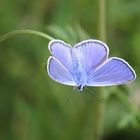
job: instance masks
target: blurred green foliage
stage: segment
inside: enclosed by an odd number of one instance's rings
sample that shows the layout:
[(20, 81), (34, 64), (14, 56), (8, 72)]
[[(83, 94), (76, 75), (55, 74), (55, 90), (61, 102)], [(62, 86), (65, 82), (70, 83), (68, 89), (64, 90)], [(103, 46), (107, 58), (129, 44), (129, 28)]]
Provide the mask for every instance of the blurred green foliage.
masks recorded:
[[(93, 118), (95, 107), (96, 109), (95, 102), (104, 102), (96, 99), (96, 88), (90, 88), (91, 93), (85, 89), (84, 93), (80, 94), (71, 87), (64, 86), (53, 81), (47, 76), (46, 67), (47, 59), (50, 54), (48, 50), (48, 40), (43, 39), (35, 36), (25, 35), (18, 35), (5, 41), (0, 44), (0, 140), (73, 140), (93, 140), (93, 130), (94, 122)], [(123, 58), (129, 62), (136, 71), (137, 75), (136, 81), (130, 84), (124, 86), (110, 87), (104, 88), (104, 92), (109, 95), (106, 108), (105, 117), (105, 126), (104, 139), (111, 140), (120, 139), (125, 140), (139, 140), (140, 136), (139, 132), (140, 128), (140, 89), (139, 85), (140, 61), (140, 27), (140, 1), (138, 0), (107, 0), (107, 43), (110, 49), (110, 56), (117, 56)], [(54, 38), (63, 39), (69, 43), (73, 44), (84, 39), (93, 38), (98, 39), (98, 0), (82, 0), (78, 1), (72, 0), (20, 0), (0, 0), (0, 33), (2, 34), (9, 31), (19, 29), (33, 29), (42, 31), (51, 34)]]

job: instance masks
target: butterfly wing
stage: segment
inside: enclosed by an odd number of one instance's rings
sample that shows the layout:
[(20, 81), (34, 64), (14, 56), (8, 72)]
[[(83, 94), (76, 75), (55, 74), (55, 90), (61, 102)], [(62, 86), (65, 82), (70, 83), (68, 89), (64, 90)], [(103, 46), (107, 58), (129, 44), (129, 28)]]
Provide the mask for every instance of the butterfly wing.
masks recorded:
[(69, 72), (63, 65), (60, 61), (55, 58), (56, 57), (51, 56), (50, 58), (49, 56), (47, 67), (48, 73), (51, 78), (56, 81), (62, 84), (73, 86), (76, 86), (76, 82), (75, 84), (73, 77)]
[(109, 50), (106, 44), (98, 40), (86, 40), (81, 42), (75, 46), (77, 55), (77, 57), (79, 60), (82, 66), (85, 70), (87, 73), (91, 71), (95, 71), (96, 68), (105, 61), (108, 57)]
[(104, 86), (117, 85), (126, 83), (135, 79), (136, 77), (136, 75), (134, 71), (129, 64), (125, 61), (119, 58), (114, 57), (109, 59), (101, 66), (95, 71), (91, 71), (89, 75), (88, 76), (87, 86)]
[(50, 41), (49, 45), (49, 49), (52, 55), (56, 58), (57, 58), (58, 61), (62, 64), (63, 64), (64, 67), (71, 73), (73, 70), (72, 64), (71, 51), (72, 49), (70, 45), (65, 43), (66, 42), (64, 42), (60, 40), (53, 40), (51, 41)]

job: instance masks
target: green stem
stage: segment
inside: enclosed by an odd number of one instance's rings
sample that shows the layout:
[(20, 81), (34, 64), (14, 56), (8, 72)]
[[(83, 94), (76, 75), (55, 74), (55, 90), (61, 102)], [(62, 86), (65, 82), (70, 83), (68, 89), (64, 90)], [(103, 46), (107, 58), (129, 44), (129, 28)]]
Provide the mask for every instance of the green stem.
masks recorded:
[(93, 126), (94, 124), (93, 129), (94, 139), (92, 140), (101, 140), (103, 136), (104, 127), (104, 123), (105, 109), (105, 104), (107, 99), (104, 93), (104, 92), (103, 88), (98, 88), (97, 91), (96, 97), (97, 96), (95, 99), (97, 98), (99, 101), (97, 102), (96, 100), (94, 103), (94, 109), (95, 107), (94, 112), (94, 122)]
[(99, 0), (99, 37), (101, 40), (106, 42), (106, 0)]
[[(104, 92), (103, 88), (98, 88), (97, 95), (98, 97), (97, 98), (102, 100), (103, 98), (104, 100), (104, 102), (97, 102), (93, 105), (95, 106), (94, 119), (95, 120), (94, 123), (95, 127), (94, 125), (93, 135), (94, 133), (94, 140), (101, 140), (103, 136), (104, 129), (104, 125), (105, 111), (105, 106), (107, 98), (106, 97), (104, 93)], [(103, 41), (106, 41), (106, 20), (105, 22), (106, 17), (104, 16), (106, 16), (105, 9), (106, 6), (105, 5), (106, 1), (104, 0), (99, 0), (99, 4), (98, 2), (99, 8), (98, 6), (99, 14), (99, 39)]]
[(51, 40), (55, 39), (50, 36), (46, 34), (39, 31), (31, 30), (27, 29), (23, 30), (25, 29), (21, 30), (17, 30), (6, 33), (0, 36), (0, 42), (1, 42), (9, 38), (18, 34), (30, 34), (37, 35), (49, 40)]

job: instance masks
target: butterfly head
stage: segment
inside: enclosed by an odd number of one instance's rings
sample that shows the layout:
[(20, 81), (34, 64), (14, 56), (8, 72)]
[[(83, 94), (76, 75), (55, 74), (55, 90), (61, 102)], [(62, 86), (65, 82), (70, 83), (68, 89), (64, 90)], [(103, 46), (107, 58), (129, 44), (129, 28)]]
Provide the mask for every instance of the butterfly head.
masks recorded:
[(84, 90), (83, 89), (86, 87), (84, 85), (80, 85), (77, 87), (80, 92)]

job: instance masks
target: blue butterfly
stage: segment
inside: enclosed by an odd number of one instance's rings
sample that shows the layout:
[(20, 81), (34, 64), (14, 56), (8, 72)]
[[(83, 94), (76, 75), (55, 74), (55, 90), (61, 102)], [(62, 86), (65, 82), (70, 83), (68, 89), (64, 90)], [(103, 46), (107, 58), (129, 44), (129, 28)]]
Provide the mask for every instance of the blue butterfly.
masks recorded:
[(48, 45), (50, 53), (51, 51), (52, 56), (49, 57), (47, 65), (47, 70), (50, 77), (54, 80), (62, 84), (68, 85), (71, 86), (76, 86), (81, 91), (83, 90), (85, 86), (107, 86), (124, 84), (135, 79), (136, 77), (135, 71), (132, 68), (125, 60), (116, 57), (108, 58), (109, 50), (108, 46), (104, 43), (102, 41), (90, 39), (91, 40), (86, 40), (79, 43), (72, 47), (64, 42), (60, 40), (54, 40), (50, 41), (49, 46)]

